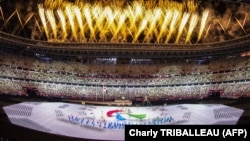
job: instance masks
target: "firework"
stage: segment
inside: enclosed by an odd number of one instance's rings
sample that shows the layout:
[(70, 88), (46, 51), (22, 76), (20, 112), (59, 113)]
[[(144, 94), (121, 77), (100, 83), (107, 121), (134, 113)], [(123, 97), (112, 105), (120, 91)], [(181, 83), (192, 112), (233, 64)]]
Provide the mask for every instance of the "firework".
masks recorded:
[[(43, 28), (48, 40), (55, 41), (55, 40), (60, 41), (70, 40), (78, 42), (131, 42), (136, 43), (140, 42), (149, 43), (169, 43), (173, 42), (176, 43), (182, 42), (191, 43), (193, 32), (198, 32), (198, 37), (197, 41), (202, 38), (202, 34), (207, 24), (207, 20), (209, 11), (207, 10), (201, 15), (198, 14), (198, 5), (192, 0), (183, 1), (182, 3), (169, 0), (164, 1), (160, 0), (157, 3), (152, 0), (148, 1), (135, 1), (131, 3), (125, 3), (125, 1), (113, 1), (108, 4), (104, 2), (97, 2), (89, 3), (85, 1), (77, 1), (73, 3), (71, 2), (60, 0), (46, 0), (43, 4), (38, 5), (39, 14)], [(52, 30), (53, 36), (48, 33)], [(197, 26), (199, 22), (201, 23), (200, 26)], [(49, 27), (47, 23), (49, 23)]]

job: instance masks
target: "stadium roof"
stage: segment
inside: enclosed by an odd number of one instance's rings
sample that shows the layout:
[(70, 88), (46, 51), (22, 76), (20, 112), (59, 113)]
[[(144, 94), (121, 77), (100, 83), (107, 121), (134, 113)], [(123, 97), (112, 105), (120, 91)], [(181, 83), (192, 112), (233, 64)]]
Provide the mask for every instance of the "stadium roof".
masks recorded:
[[(249, 38), (250, 34), (250, 17), (249, 15), (250, 5), (248, 0), (240, 0), (236, 1), (226, 0), (164, 0), (151, 1), (135, 0), (106, 1), (54, 0), (31, 0), (27, 1), (23, 0), (2, 0), (0, 8), (0, 20), (1, 38), (2, 46), (16, 50), (33, 53), (37, 52), (45, 54), (57, 54), (72, 56), (101, 56), (105, 57), (109, 56), (120, 57), (142, 56), (147, 57), (188, 56), (197, 56), (248, 51)], [(10, 38), (14, 40), (9, 41)]]

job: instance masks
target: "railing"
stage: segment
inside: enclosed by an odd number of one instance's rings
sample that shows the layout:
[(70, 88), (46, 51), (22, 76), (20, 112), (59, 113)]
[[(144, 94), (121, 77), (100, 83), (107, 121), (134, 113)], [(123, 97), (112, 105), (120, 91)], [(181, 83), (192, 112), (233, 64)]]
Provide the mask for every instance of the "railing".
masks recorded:
[(145, 43), (102, 43), (98, 42), (94, 43), (84, 43), (70, 42), (72, 43), (67, 42), (63, 43), (59, 42), (51, 42), (36, 40), (29, 39), (10, 34), (0, 31), (0, 42), (15, 44), (20, 46), (21, 45), (28, 47), (42, 48), (53, 49), (107, 49), (105, 50), (112, 49), (123, 49), (144, 50), (195, 50), (213, 49), (235, 47), (242, 45), (246, 45), (250, 44), (250, 34), (241, 37), (236, 39), (229, 40), (222, 42), (207, 43), (193, 44), (167, 44)]

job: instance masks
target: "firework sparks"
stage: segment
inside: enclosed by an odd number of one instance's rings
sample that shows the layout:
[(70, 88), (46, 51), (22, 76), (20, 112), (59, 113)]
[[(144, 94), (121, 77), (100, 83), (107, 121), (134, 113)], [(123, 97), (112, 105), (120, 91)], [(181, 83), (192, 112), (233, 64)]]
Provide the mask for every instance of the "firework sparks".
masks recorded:
[(247, 14), (248, 15), (246, 12), (242, 23), (240, 22), (238, 18), (236, 18), (237, 23), (238, 23), (242, 30), (246, 33), (245, 29), (244, 28), (247, 18)]
[(61, 39), (65, 40), (67, 36), (66, 22), (66, 20), (64, 16), (63, 11), (60, 9), (58, 9), (57, 12), (58, 15), (61, 23), (61, 25), (63, 32), (63, 38)]
[(203, 13), (201, 21), (201, 24), (198, 36), (198, 40), (196, 41), (200, 41), (200, 40), (202, 37), (203, 32), (206, 25), (209, 14), (209, 11), (207, 10), (206, 9)]
[(186, 25), (186, 23), (187, 23), (190, 16), (190, 14), (188, 13), (184, 13), (181, 23), (179, 27), (178, 34), (176, 40), (175, 44), (176, 43), (178, 43), (181, 35), (183, 32), (183, 30)]
[(55, 20), (54, 14), (53, 11), (49, 10), (46, 10), (46, 13), (45, 13), (48, 18), (48, 20), (51, 26), (53, 32), (54, 38), (55, 40), (57, 37), (57, 26)]
[(38, 11), (43, 27), (44, 27), (45, 35), (46, 33), (47, 39), (49, 37), (47, 24), (45, 15), (45, 11), (42, 5), (40, 4), (38, 6), (38, 10), (40, 11)]
[[(181, 40), (180, 36), (187, 36), (185, 41), (187, 44), (192, 37), (194, 31), (198, 31), (194, 29), (199, 28), (199, 41), (202, 37), (202, 33), (206, 26), (208, 15), (208, 10), (203, 13), (201, 20), (199, 19), (200, 15), (197, 14), (197, 4), (192, 0), (183, 1), (182, 3), (169, 0), (165, 1), (159, 0), (159, 4), (153, 1), (142, 2), (144, 1), (135, 2), (125, 5), (123, 1), (116, 2), (114, 1), (109, 4), (102, 2), (89, 3), (84, 1), (78, 1), (74, 3), (61, 0), (51, 1), (53, 0), (46, 0), (43, 4), (38, 5), (40, 19), (45, 32), (48, 39), (65, 40), (68, 38), (80, 42), (94, 41), (97, 42), (129, 42), (127, 38), (129, 36), (133, 38), (131, 42), (141, 42), (151, 43), (153, 37), (156, 43), (168, 43), (173, 40), (178, 44)], [(48, 35), (49, 31), (53, 31), (53, 36)], [(196, 27), (199, 21), (201, 22), (200, 27)], [(47, 25), (48, 22), (50, 26)]]
[(198, 22), (198, 15), (197, 14), (193, 14), (190, 20), (191, 21), (189, 26), (186, 38), (185, 43), (186, 43), (190, 42), (191, 36), (193, 32), (193, 31), (195, 28)]

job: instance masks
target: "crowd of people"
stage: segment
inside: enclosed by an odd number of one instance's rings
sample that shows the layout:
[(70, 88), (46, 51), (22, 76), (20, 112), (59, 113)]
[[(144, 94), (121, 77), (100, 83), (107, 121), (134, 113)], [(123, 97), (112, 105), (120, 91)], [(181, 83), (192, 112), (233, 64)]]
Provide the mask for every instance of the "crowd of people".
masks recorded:
[(1, 53), (0, 58), (0, 94), (27, 95), (27, 89), (31, 88), (36, 90), (37, 94), (41, 96), (52, 97), (86, 98), (96, 100), (101, 99), (110, 100), (122, 97), (124, 96), (131, 99), (135, 99), (138, 97), (148, 96), (150, 100), (179, 99), (206, 98), (210, 93), (210, 91), (220, 91), (222, 96), (227, 97), (241, 97), (250, 95), (250, 57), (244, 57), (222, 58), (221, 59), (211, 60), (207, 63), (202, 64), (198, 64), (194, 61), (167, 61), (155, 63), (144, 63), (140, 64), (136, 63), (119, 64), (115, 63), (104, 63), (90, 62), (86, 63), (73, 61), (55, 61), (47, 62), (34, 58)]

